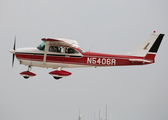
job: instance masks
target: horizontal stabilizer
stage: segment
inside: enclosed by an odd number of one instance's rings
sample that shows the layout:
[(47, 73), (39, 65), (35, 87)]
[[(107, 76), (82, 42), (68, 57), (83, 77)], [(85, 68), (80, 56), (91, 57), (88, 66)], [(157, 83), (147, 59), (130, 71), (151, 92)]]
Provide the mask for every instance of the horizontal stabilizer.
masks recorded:
[(128, 60), (132, 62), (145, 63), (152, 63), (152, 61), (141, 59), (130, 59)]

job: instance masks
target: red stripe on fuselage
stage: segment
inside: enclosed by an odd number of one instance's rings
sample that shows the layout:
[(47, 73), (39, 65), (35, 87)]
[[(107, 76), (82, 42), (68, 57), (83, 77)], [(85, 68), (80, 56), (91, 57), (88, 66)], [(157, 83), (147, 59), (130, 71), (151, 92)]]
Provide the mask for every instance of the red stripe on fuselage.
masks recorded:
[[(115, 55), (107, 54), (97, 53), (89, 52), (85, 52), (84, 54), (83, 52), (83, 57), (75, 57), (57, 56), (53, 56), (47, 55), (46, 60), (46, 62), (57, 63), (73, 64), (80, 65), (97, 66), (113, 66), (130, 65), (142, 65), (142, 63), (133, 63), (128, 60), (131, 59), (143, 59), (143, 57), (139, 57), (123, 55)], [(30, 54), (18, 53), (20, 54), (16, 54), (17, 59), (24, 60), (36, 61), (43, 62), (43, 55), (35, 54)]]

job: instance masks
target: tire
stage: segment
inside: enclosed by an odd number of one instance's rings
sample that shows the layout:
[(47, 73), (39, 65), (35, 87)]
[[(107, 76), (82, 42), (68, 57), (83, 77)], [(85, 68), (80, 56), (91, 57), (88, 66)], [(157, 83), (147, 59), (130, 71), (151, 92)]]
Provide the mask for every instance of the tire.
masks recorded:
[(56, 80), (63, 78), (61, 77), (57, 77), (53, 76)]
[(26, 79), (30, 78), (27, 76), (26, 76), (22, 76)]

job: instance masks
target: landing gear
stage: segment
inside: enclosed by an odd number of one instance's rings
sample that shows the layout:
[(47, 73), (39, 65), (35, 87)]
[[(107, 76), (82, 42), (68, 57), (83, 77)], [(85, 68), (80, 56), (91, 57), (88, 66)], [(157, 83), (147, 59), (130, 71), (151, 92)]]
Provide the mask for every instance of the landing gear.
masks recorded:
[[(32, 68), (31, 66), (28, 66), (28, 68), (27, 72), (30, 72)], [(26, 78), (24, 79), (28, 79), (30, 77), (27, 75), (22, 77)]]
[(59, 67), (58, 70), (52, 71), (48, 73), (51, 75), (57, 80), (63, 77), (65, 77), (70, 75), (73, 74), (67, 71), (61, 70)]
[(53, 76), (56, 80), (63, 78), (61, 77), (57, 77)]
[(26, 70), (30, 72), (32, 68), (32, 66), (28, 66), (28, 70)]
[(29, 79), (27, 78), (35, 76), (37, 75), (29, 71), (32, 69), (31, 66), (28, 66), (28, 70), (20, 73), (20, 75), (22, 75), (25, 79)]

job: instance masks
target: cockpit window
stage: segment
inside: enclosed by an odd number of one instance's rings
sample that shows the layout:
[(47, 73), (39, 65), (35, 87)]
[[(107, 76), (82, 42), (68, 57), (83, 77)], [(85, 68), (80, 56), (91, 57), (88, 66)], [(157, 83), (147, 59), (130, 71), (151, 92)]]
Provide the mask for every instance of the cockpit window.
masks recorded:
[(51, 52), (63, 53), (64, 51), (64, 47), (60, 46), (50, 46), (49, 49), (50, 53)]
[(79, 52), (75, 49), (68, 47), (66, 47), (65, 52), (65, 53), (70, 54), (78, 54)]
[(40, 50), (44, 51), (45, 49), (45, 42), (41, 43), (43, 44), (40, 44), (37, 48)]

